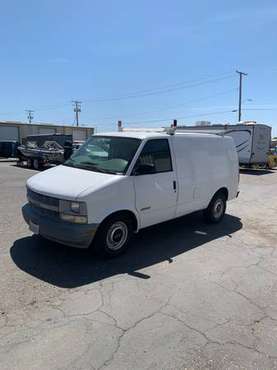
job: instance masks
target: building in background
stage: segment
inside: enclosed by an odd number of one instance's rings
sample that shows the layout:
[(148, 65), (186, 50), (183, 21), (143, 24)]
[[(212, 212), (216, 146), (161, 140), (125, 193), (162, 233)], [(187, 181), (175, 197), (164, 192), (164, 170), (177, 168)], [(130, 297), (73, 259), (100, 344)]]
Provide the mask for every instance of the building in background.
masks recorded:
[(86, 127), (67, 125), (57, 125), (51, 124), (25, 123), (13, 121), (0, 121), (0, 141), (14, 140), (22, 143), (22, 139), (29, 135), (50, 134), (58, 134), (56, 133), (71, 135), (73, 136), (73, 141), (84, 141), (89, 137), (94, 134), (94, 127)]
[(195, 122), (195, 126), (210, 126), (211, 124), (211, 122), (210, 121), (200, 120), (202, 121), (197, 121)]

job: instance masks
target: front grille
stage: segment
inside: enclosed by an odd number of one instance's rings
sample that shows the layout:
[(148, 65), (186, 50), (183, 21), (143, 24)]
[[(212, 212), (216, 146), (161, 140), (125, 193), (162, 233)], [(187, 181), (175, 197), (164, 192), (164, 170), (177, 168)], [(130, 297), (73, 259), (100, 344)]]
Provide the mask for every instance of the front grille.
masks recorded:
[(48, 209), (40, 207), (39, 207), (33, 203), (30, 202), (33, 209), (38, 213), (43, 216), (50, 216), (51, 218), (56, 217), (58, 217), (58, 213), (55, 211)]
[(32, 189), (27, 188), (27, 198), (30, 203), (39, 208), (41, 208), (49, 210), (54, 212), (58, 212), (59, 210), (59, 199), (41, 194), (38, 193), (31, 190)]

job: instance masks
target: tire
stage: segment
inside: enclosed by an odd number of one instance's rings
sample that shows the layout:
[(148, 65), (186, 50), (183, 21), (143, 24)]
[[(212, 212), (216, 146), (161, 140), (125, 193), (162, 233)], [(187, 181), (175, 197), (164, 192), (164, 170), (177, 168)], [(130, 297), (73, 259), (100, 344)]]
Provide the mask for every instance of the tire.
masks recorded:
[(92, 249), (99, 255), (106, 257), (115, 257), (123, 253), (128, 248), (129, 242), (133, 234), (134, 230), (134, 226), (132, 220), (125, 215), (119, 215), (111, 216), (105, 221), (100, 226), (97, 232), (94, 240), (92, 244)]
[(215, 224), (220, 222), (223, 218), (225, 214), (226, 208), (226, 203), (227, 201), (226, 196), (223, 192), (219, 191), (221, 192), (216, 193), (212, 199), (208, 207), (204, 212), (204, 217), (207, 223), (211, 223)]
[(28, 158), (27, 161), (27, 168), (32, 168), (33, 167), (33, 163), (31, 159)]
[(35, 170), (39, 170), (41, 166), (39, 160), (37, 159), (33, 159), (32, 162), (32, 166)]

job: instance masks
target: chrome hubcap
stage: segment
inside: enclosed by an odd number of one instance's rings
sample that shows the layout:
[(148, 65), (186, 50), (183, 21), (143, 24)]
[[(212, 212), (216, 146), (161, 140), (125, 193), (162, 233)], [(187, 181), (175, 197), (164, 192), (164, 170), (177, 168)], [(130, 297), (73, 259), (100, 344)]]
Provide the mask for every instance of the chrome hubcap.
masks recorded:
[(108, 248), (112, 250), (117, 250), (123, 247), (123, 246), (127, 240), (128, 236), (128, 229), (127, 225), (123, 222), (121, 221), (117, 221), (119, 222), (114, 223), (109, 229), (107, 233), (106, 242)]
[(222, 199), (219, 199), (215, 202), (214, 207), (214, 211), (213, 209), (214, 217), (216, 218), (220, 218), (222, 215), (224, 211), (224, 203)]

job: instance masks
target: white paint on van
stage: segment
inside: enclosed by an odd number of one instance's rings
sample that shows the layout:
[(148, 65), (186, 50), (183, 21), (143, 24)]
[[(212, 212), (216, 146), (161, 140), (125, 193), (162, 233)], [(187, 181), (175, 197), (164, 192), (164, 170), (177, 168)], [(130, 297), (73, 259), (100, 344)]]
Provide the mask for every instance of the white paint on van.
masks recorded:
[[(137, 219), (139, 229), (199, 210), (206, 208), (214, 195), (219, 189), (224, 188), (228, 190), (228, 200), (235, 198), (237, 194), (239, 177), (238, 166), (238, 157), (232, 138), (208, 134), (192, 133), (177, 133), (173, 135), (151, 132), (124, 132), (101, 134), (107, 136), (116, 136), (133, 137), (141, 139), (142, 141), (125, 175), (99, 173), (83, 169), (68, 167), (62, 165), (40, 173), (29, 179), (27, 185), (34, 191), (46, 195), (58, 198), (72, 200), (78, 200), (86, 202), (88, 214), (88, 223), (99, 224), (108, 216), (117, 211), (126, 210), (133, 212)], [(168, 139), (172, 160), (172, 171), (138, 176), (132, 175), (132, 170), (141, 151), (147, 140)], [(173, 186), (176, 181), (176, 188)]]

